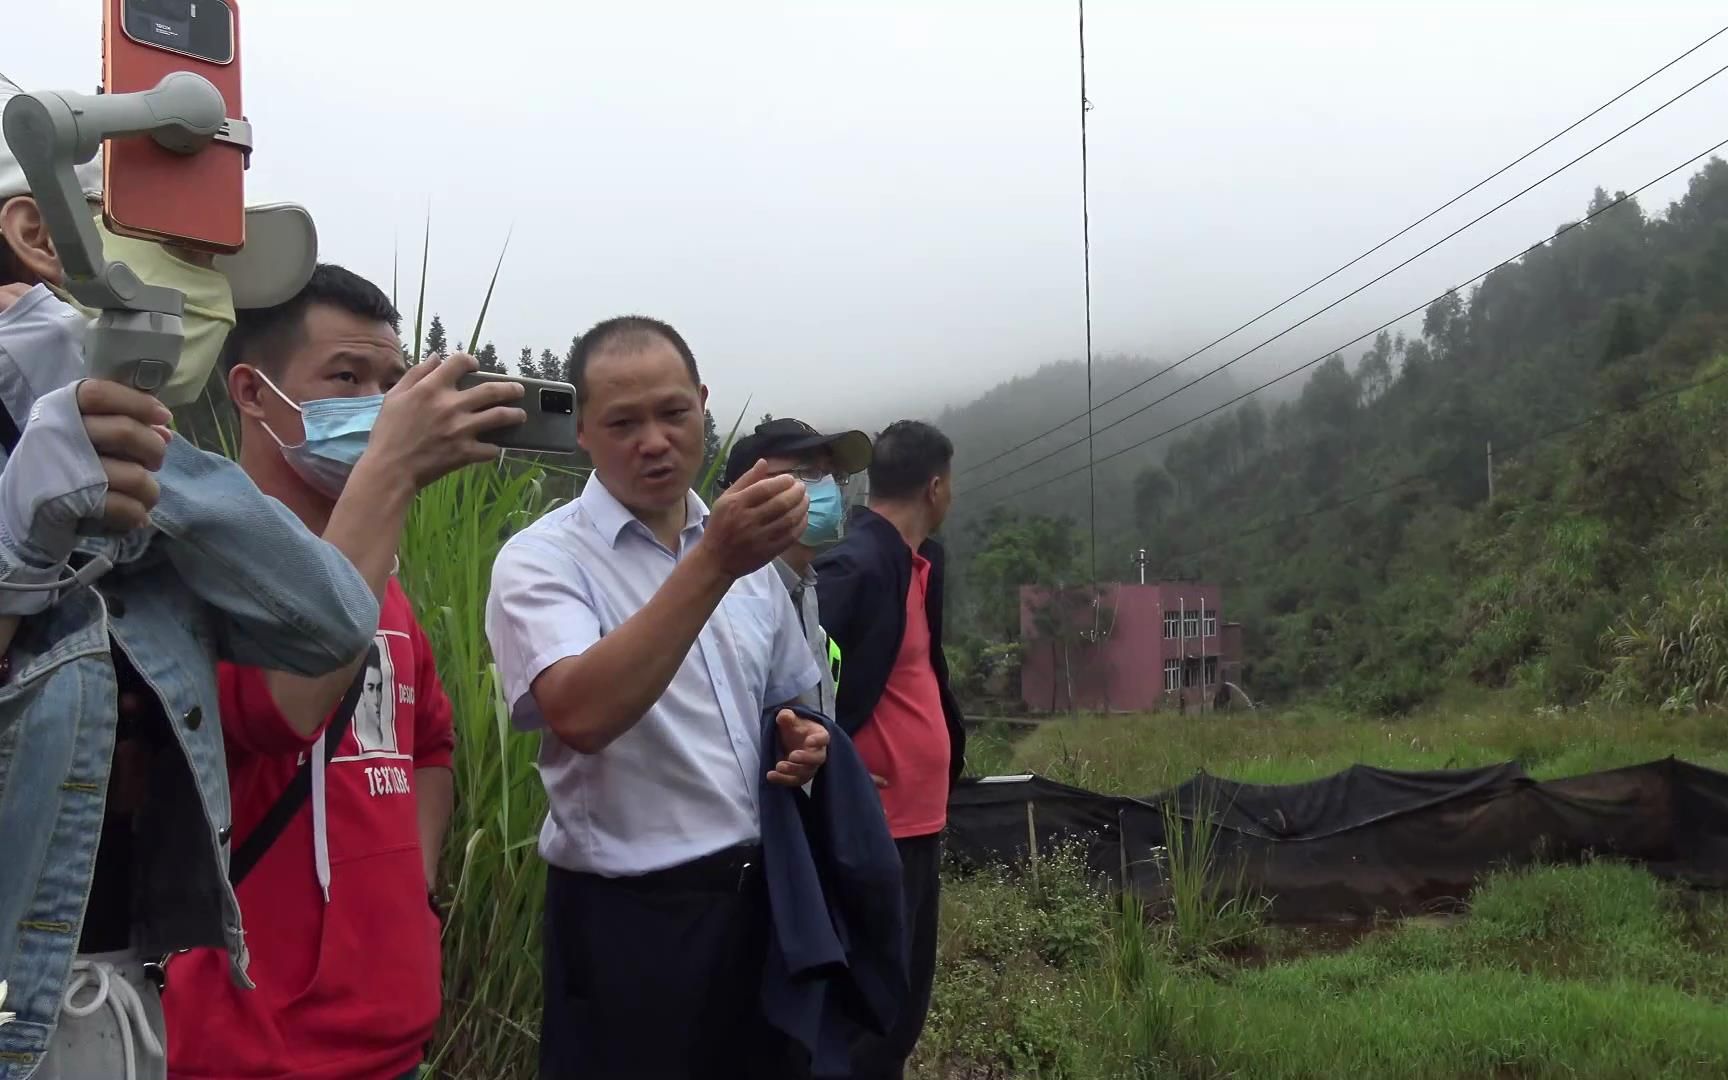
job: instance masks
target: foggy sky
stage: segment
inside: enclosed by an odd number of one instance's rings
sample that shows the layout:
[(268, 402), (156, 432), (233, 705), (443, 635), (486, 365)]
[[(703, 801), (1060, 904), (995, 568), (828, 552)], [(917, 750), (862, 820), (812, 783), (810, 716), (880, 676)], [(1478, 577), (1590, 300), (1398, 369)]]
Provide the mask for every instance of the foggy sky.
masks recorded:
[[(246, 106), (258, 140), (247, 196), (304, 202), (319, 222), (322, 254), (389, 285), (397, 248), (410, 334), (427, 207), (433, 229), (428, 312), (442, 312), (452, 340), (467, 339), (505, 233), (515, 229), (484, 335), (511, 363), (523, 345), (563, 352), (573, 335), (605, 316), (635, 311), (672, 320), (694, 345), (723, 428), (743, 408), (830, 420), (934, 413), (1009, 376), (1083, 353), (1077, 39), (1074, 4), (1063, 0), (806, 0), (802, 3), (242, 0)], [(1499, 3), (1090, 0), (1087, 11), (1094, 349), (1176, 358), (1319, 277), (1563, 127), (1727, 22), (1720, 3), (1503, 2)], [(1267, 354), (1266, 371), (1324, 352), (1580, 217), (1593, 187), (1632, 189), (1728, 135), (1728, 74)], [(1548, 172), (1728, 61), (1727, 35), (1465, 203), (1194, 365), (1229, 359)], [(100, 72), (99, 0), (8, 0), (29, 11), (28, 26), (8, 25), (0, 69), (27, 88), (93, 88)], [(1684, 188), (1684, 172), (1641, 199), (1658, 211)]]

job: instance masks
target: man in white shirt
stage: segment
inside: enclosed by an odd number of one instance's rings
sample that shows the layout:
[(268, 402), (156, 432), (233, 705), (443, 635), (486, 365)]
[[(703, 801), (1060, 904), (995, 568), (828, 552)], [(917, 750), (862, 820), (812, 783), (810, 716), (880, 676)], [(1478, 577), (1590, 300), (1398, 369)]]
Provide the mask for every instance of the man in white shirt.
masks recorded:
[(759, 785), (806, 785), (826, 758), (827, 732), (787, 710), (777, 711), (782, 761), (762, 761), (765, 709), (790, 703), (816, 685), (820, 674), (769, 561), (803, 534), (808, 502), (802, 483), (757, 465), (708, 509), (691, 489), (703, 459), (703, 411), (707, 396), (689, 347), (672, 327), (649, 318), (623, 317), (600, 323), (580, 339), (571, 367), (578, 394), (580, 442), (596, 466), (581, 496), (510, 539), (495, 564), (485, 621), (516, 727), (543, 732), (539, 766), (550, 804), (539, 847), (549, 865), (545, 927), (541, 1077), (770, 1078), (795, 1073), (794, 1053), (762, 1020), (758, 990), (769, 930), (758, 823)]

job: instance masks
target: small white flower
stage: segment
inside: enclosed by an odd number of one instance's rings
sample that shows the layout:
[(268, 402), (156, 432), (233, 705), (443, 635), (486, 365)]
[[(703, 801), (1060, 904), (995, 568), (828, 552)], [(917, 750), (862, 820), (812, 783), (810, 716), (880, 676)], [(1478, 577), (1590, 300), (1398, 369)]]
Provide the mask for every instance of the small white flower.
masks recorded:
[[(0, 1011), (0, 1027), (15, 1020), (16, 1014), (12, 1012)], [(7, 994), (8, 986), (6, 980), (0, 980), (0, 1006), (4, 1005)]]

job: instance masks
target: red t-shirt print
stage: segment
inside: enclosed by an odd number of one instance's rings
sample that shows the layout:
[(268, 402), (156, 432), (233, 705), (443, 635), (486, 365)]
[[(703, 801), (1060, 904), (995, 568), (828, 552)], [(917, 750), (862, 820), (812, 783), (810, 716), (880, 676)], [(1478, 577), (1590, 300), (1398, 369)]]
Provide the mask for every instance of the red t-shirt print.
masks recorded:
[[(238, 889), (256, 991), (233, 986), (224, 950), (199, 949), (173, 959), (165, 993), (170, 1075), (180, 1080), (397, 1077), (415, 1067), (436, 1026), (441, 1006), (439, 926), (427, 903), (414, 788), (415, 769), (449, 767), (454, 743), (450, 704), (437, 678), (432, 649), (395, 579), (391, 580), (352, 724), (325, 771), (325, 822), (330, 865), (329, 903), (316, 880), (311, 803), (300, 811)], [(233, 803), (232, 850), (237, 849), (289, 783), (306, 753), (321, 752), (321, 733), (311, 741), (297, 736), (277, 710), (261, 671), (222, 664), (219, 687)]]
[(930, 562), (914, 552), (911, 581), (907, 592), (905, 629), (888, 682), (869, 722), (854, 736), (854, 744), (870, 771), (886, 780), (888, 786), (880, 791), (892, 837), (902, 839), (939, 833), (945, 825), (952, 748), (931, 653), (931, 640), (926, 605)]

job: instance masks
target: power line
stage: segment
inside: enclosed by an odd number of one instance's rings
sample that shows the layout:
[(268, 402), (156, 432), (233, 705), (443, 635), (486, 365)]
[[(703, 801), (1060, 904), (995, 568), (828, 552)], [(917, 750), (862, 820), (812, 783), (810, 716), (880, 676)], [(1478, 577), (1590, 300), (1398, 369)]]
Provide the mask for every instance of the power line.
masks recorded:
[(1423, 224), (1531, 157), (1657, 77), (1728, 31), (1728, 26), (1724, 26), (1522, 155), (1410, 224), (1309, 285), (1184, 357), (1096, 405), (1092, 405), (1089, 392), (1087, 412), (1070, 418), (1007, 449), (962, 469), (959, 475), (970, 473), (1026, 448), (1069, 425), (1118, 400), (1200, 355), (1285, 307)]
[[(1352, 504), (1439, 476), (1455, 466), (1451, 462), (1441, 466), (1409, 474), (1375, 487), (1321, 503), (1305, 511), (1232, 532), (1220, 539), (1162, 558), (1173, 561), (1197, 556), (1220, 544), (1299, 523), (1337, 510)], [(1605, 409), (1509, 445), (1508, 454), (1517, 453), (1536, 445), (1619, 415), (1629, 415), (1659, 401), (1728, 379), (1728, 370), (1695, 381), (1651, 393), (1622, 408)]]
[(1091, 467), (1093, 463), (1093, 358), (1089, 226), (1089, 166), (1087, 142), (1087, 116), (1091, 106), (1087, 95), (1084, 0), (1077, 0), (1078, 16), (1080, 100), (1080, 141), (1082, 176), (1082, 203), (1085, 334), (1087, 391), (1087, 430), (1090, 581), (1095, 585), (1097, 580), (1096, 514), (1096, 486)]
[[(1588, 150), (1372, 279), (1249, 349), (1172, 391), (1096, 429), (1099, 432), (1106, 431), (1144, 413), (1264, 348), (1378, 283), (1585, 159), (1674, 103), (1728, 70), (1727, 64), (1707, 77)], [(1079, 444), (1079, 439), (1054, 449), (1020, 467), (1029, 468), (1048, 460)], [(1004, 473), (976, 485), (974, 492), (1005, 479), (1012, 474)]]
[[(1552, 236), (1528, 247), (1471, 278), (1314, 358), (1195, 416), (1097, 459), (1085, 468), (1114, 459), (1198, 422), (1320, 363), (1343, 350), (1419, 312), (1450, 293), (1459, 291), (1613, 209), (1727, 145), (1728, 139), (1723, 140), (1631, 191), (1621, 195), (1582, 219), (1556, 231)], [(1077, 474), (1081, 470), (1075, 469), (1044, 480), (985, 504), (981, 510), (1019, 497)], [(1243, 358), (1239, 356), (1205, 373), (1145, 408), (1150, 408)], [(1119, 421), (1098, 430), (1105, 430)]]
[[(1370, 288), (1582, 161), (1728, 70), (1727, 64), (1589, 149), (1394, 266), (1281, 331), (1176, 389), (1097, 428), (1096, 432), (1106, 431), (1144, 413), (1264, 348)], [(1021, 468), (1030, 468), (1079, 445), (1079, 439), (1058, 447), (1024, 464)], [(971, 490), (975, 492), (998, 482), (1013, 474), (1004, 473), (982, 482)], [(1159, 374), (1172, 370), (1181, 363), (1163, 369)]]

